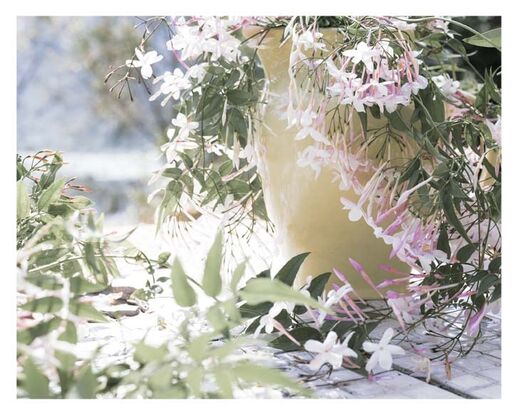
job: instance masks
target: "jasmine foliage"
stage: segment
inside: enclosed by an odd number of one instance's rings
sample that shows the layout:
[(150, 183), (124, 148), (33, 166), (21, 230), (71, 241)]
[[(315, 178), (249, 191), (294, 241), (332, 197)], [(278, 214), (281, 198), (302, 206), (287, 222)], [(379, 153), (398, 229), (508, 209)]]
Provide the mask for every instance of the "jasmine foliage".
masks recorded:
[[(249, 283), (240, 296), (248, 302), (240, 307), (240, 315), (254, 320), (246, 332), (282, 333), (276, 344), (290, 349), (301, 348), (305, 340), (335, 339), (334, 331), (349, 339), (358, 359), (353, 365), (364, 367), (361, 349), (373, 326), (393, 315), (405, 331), (421, 326), (442, 340), (431, 352), (433, 360), (468, 353), (480, 336), (480, 321), (501, 297), (501, 92), (495, 80), (500, 74), (500, 68), (481, 74), (472, 66), (465, 45), (501, 50), (499, 30), (481, 33), (457, 21), (443, 17), (311, 17), (295, 16), (291, 17), (193, 18), (154, 18), (143, 21), (144, 32), (138, 65), (122, 66), (108, 76), (122, 73), (125, 83), (134, 77), (152, 89), (147, 83), (159, 84), (150, 99), (163, 99), (163, 106), (172, 101), (176, 113), (163, 148), (167, 164), (154, 177), (165, 181), (156, 218), (157, 225), (170, 224), (177, 226), (184, 216), (192, 219), (198, 212), (208, 209), (223, 216), (229, 234), (241, 223), (251, 232), (257, 219), (267, 220), (253, 144), (260, 127), (262, 105), (271, 99), (257, 51), (273, 29), (283, 28), (282, 43), (291, 41), (288, 100), (285, 113), (289, 126), (300, 129), (295, 139), (308, 140), (308, 146), (298, 157), (298, 163), (319, 173), (323, 167), (333, 170), (342, 190), (354, 190), (358, 200), (340, 199), (351, 220), (362, 220), (393, 249), (390, 254), (417, 271), (410, 275), (389, 269), (399, 277), (380, 284), (379, 290), (393, 289), (408, 283), (406, 294), (392, 292), (384, 307), (374, 308), (355, 303), (344, 289), (314, 295), (325, 286), (325, 275), (307, 288), (309, 295), (292, 293), (293, 273), (270, 279), (268, 272)], [(153, 69), (144, 52), (150, 35), (163, 27), (171, 37), (166, 46), (176, 56), (176, 67), (153, 78)], [(193, 306), (198, 293), (176, 262), (178, 301)], [(206, 269), (201, 286), (204, 293), (215, 298), (221, 290), (221, 281)], [(333, 27), (340, 36), (329, 42), (320, 29)], [(336, 320), (327, 319), (328, 307), (340, 305)], [(352, 266), (366, 279), (362, 265), (351, 259)], [(295, 270), (305, 258), (300, 257), (290, 261)], [(313, 317), (301, 316), (319, 307), (321, 311)], [(248, 26), (260, 27), (248, 38), (246, 32)], [(220, 243), (210, 253), (212, 264)], [(459, 35), (458, 29), (472, 33), (469, 37)], [(444, 326), (436, 331), (431, 322)]]
[[(269, 293), (259, 293), (253, 282), (264, 278), (254, 278), (242, 289), (246, 263), (239, 264), (230, 279), (221, 275), (223, 235), (218, 233), (205, 261), (204, 273), (201, 284), (185, 273), (179, 260), (164, 253), (156, 260), (148, 258), (122, 238), (113, 241), (103, 234), (102, 217), (95, 213), (89, 200), (71, 192), (87, 190), (72, 181), (60, 178), (58, 173), (63, 161), (60, 153), (45, 151), (32, 156), (17, 157), (17, 207), (18, 327), (17, 332), (18, 396), (26, 398), (56, 398), (145, 397), (149, 398), (232, 397), (238, 391), (253, 385), (276, 386), (299, 395), (309, 396), (308, 390), (276, 369), (270, 368), (239, 354), (239, 349), (251, 341), (239, 333), (245, 320), (238, 305), (261, 294), (263, 300), (287, 300), (318, 306), (287, 286), (281, 296), (270, 289)], [(118, 275), (117, 264), (121, 259), (141, 266), (149, 273), (152, 281), (156, 272), (169, 269), (170, 278), (162, 278), (149, 284), (144, 298), (158, 294), (165, 284), (170, 284), (182, 319), (173, 337), (162, 344), (150, 344), (146, 337), (134, 343), (129, 353), (121, 360), (107, 360), (102, 351), (103, 344), (90, 356), (80, 352), (81, 333), (87, 325), (114, 321), (89, 301), (94, 294), (110, 290), (112, 279)], [(283, 275), (294, 275), (299, 261), (284, 268)]]

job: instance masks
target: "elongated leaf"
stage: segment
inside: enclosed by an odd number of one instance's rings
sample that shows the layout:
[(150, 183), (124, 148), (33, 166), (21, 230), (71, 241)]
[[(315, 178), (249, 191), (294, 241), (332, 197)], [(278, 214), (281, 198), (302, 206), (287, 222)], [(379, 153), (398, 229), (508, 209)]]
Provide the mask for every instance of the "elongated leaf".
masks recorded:
[(292, 286), (300, 267), (306, 258), (310, 253), (302, 253), (290, 259), (281, 269), (276, 275), (274, 279), (278, 280), (290, 286)]
[(163, 360), (166, 356), (168, 352), (166, 344), (158, 347), (146, 344), (143, 340), (136, 345), (133, 357), (138, 362), (144, 365), (151, 362), (159, 362)]
[(47, 188), (43, 191), (38, 201), (38, 210), (46, 211), (50, 205), (58, 200), (64, 187), (65, 183), (65, 179), (59, 179), (53, 183)]
[(236, 290), (238, 285), (244, 274), (246, 267), (246, 261), (244, 261), (239, 264), (238, 264), (233, 273), (230, 285), (231, 290), (234, 291)]
[(322, 295), (322, 294), (329, 279), (332, 273), (328, 272), (319, 275), (312, 280), (308, 289), (312, 297), (316, 299), (317, 298)]
[(97, 383), (97, 379), (93, 373), (90, 364), (81, 369), (77, 380), (76, 387), (79, 397), (85, 399), (92, 399), (96, 397)]
[(252, 383), (256, 383), (264, 385), (277, 385), (286, 387), (303, 395), (304, 396), (310, 396), (311, 392), (295, 381), (291, 379), (278, 370), (264, 366), (246, 362), (237, 364), (232, 370), (233, 374), (247, 382)]
[(231, 372), (225, 368), (217, 368), (214, 372), (215, 381), (218, 386), (221, 397), (225, 399), (229, 399), (233, 398), (232, 385), (234, 379)]
[(253, 305), (259, 304), (265, 302), (271, 302), (284, 301), (302, 305), (323, 310), (330, 314), (334, 314), (331, 310), (318, 303), (316, 300), (296, 290), (277, 280), (272, 280), (264, 278), (260, 278), (258, 279), (254, 279), (248, 282), (244, 289), (240, 291), (241, 296), (248, 304)]
[(456, 214), (454, 205), (450, 194), (442, 191), (441, 196), (441, 201), (443, 206), (443, 210), (448, 221), (455, 229), (468, 243), (472, 243), (463, 226)]
[[(303, 345), (306, 341), (312, 339), (320, 341), (322, 340), (322, 337), (320, 331), (314, 328), (310, 327), (299, 327), (289, 331), (290, 335), (294, 337), (299, 343)], [(284, 335), (282, 335), (271, 341), (270, 344), (272, 347), (286, 351), (290, 351), (299, 350), (300, 346), (296, 345), (293, 341)]]
[(222, 287), (222, 281), (220, 272), (222, 259), (222, 232), (218, 231), (215, 239), (208, 253), (205, 265), (204, 275), (202, 282), (202, 286), (206, 294), (213, 297), (217, 296), (220, 292)]
[(176, 257), (172, 265), (171, 276), (172, 288), (175, 299), (178, 305), (185, 307), (189, 307), (195, 304), (197, 299), (196, 293), (189, 283), (187, 277), (179, 260)]
[(29, 357), (24, 364), (23, 371), (25, 376), (25, 380), (23, 386), (29, 397), (35, 399), (42, 399), (49, 398), (50, 395), (49, 390), (49, 381), (48, 379), (33, 362)]
[(69, 306), (69, 309), (71, 313), (77, 316), (82, 317), (90, 321), (99, 322), (106, 322), (107, 318), (99, 311), (95, 307), (90, 304), (76, 301), (72, 301)]
[(471, 257), (478, 247), (477, 244), (468, 244), (459, 249), (459, 250), (456, 255), (457, 260), (462, 263), (466, 263)]
[(28, 302), (21, 306), (22, 309), (33, 312), (44, 313), (55, 313), (59, 311), (63, 306), (63, 302), (61, 298), (53, 296), (48, 296), (50, 297), (45, 297), (37, 299), (32, 300)]
[(17, 205), (16, 209), (17, 215), (17, 220), (20, 220), (28, 216), (30, 212), (30, 201), (25, 184), (22, 180), (17, 182)]
[(501, 49), (501, 28), (496, 28), (483, 33), (478, 35), (476, 35), (463, 39), (464, 42), (475, 46), (492, 48)]

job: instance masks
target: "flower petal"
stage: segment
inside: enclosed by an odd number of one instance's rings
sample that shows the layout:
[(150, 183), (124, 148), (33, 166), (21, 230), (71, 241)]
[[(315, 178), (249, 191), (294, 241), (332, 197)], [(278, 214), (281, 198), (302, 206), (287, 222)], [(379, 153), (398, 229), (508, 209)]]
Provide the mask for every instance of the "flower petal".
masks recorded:
[(310, 351), (308, 352), (321, 353), (324, 349), (323, 345), (322, 343), (315, 340), (308, 340), (304, 345), (305, 350)]
[(376, 353), (372, 354), (367, 363), (365, 367), (365, 368), (367, 372), (371, 372), (376, 366), (378, 362), (378, 352), (374, 352)]
[(392, 365), (392, 357), (391, 353), (387, 350), (382, 350), (377, 352), (378, 356), (379, 365), (382, 369), (387, 370), (391, 369)]
[(369, 353), (373, 353), (377, 351), (379, 348), (378, 344), (373, 343), (371, 342), (366, 342), (368, 341), (364, 342), (362, 346), (365, 351)]

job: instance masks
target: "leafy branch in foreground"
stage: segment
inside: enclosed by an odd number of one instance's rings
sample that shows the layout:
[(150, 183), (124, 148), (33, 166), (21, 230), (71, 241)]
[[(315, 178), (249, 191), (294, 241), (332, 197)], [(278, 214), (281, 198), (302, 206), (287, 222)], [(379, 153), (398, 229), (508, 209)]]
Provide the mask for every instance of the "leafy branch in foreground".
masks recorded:
[[(234, 334), (244, 322), (238, 306), (242, 297), (253, 294), (253, 289), (238, 290), (245, 271), (245, 262), (238, 266), (227, 284), (220, 272), (222, 259), (222, 233), (218, 234), (207, 256), (203, 278), (201, 283), (186, 274), (177, 258), (170, 264), (168, 254), (161, 254), (159, 260), (153, 260), (134, 248), (123, 238), (112, 240), (102, 231), (102, 217), (95, 214), (88, 199), (82, 196), (72, 196), (71, 192), (85, 189), (57, 176), (63, 161), (61, 155), (55, 152), (40, 152), (33, 156), (17, 159), (17, 221), (18, 239), (17, 330), (18, 396), (32, 398), (150, 397), (155, 398), (204, 397), (230, 397), (252, 385), (276, 385), (302, 395), (309, 393), (303, 386), (275, 369), (266, 367), (242, 354), (239, 350), (251, 340)], [(115, 319), (107, 316), (92, 299), (99, 293), (110, 291), (113, 278), (118, 275), (117, 262), (123, 260), (135, 263), (152, 276), (153, 283), (148, 283), (147, 298), (170, 286), (181, 318), (178, 326), (171, 330), (161, 344), (151, 344), (146, 337), (133, 343), (123, 359), (106, 359), (108, 341), (103, 342), (94, 350), (86, 353), (81, 344), (84, 327), (99, 324), (108, 324)], [(285, 300), (297, 299), (304, 303), (298, 292), (286, 286)], [(170, 272), (170, 277), (163, 276), (155, 280), (155, 273)], [(204, 307), (196, 305), (203, 297)]]

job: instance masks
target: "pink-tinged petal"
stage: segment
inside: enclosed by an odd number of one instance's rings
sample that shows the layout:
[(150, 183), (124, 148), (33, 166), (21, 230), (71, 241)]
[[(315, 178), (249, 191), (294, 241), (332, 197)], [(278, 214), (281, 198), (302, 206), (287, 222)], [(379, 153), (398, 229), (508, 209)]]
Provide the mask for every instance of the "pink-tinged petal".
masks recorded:
[(357, 272), (361, 274), (364, 271), (363, 266), (353, 259), (351, 258), (349, 258), (349, 261), (353, 267)]
[(484, 303), (483, 307), (473, 316), (469, 319), (468, 326), (468, 330), (467, 332), (469, 336), (474, 336), (477, 332), (479, 328), (480, 323), (485, 315), (486, 313), (487, 307), (487, 303)]
[(314, 358), (309, 364), (309, 368), (312, 370), (317, 370), (327, 361), (326, 359), (326, 355), (324, 354), (320, 354)]
[(380, 298), (384, 298), (383, 294), (382, 294), (373, 282), (372, 280), (361, 265), (357, 262), (351, 258), (349, 258), (349, 260), (351, 264), (355, 269), (367, 283), (380, 297)]
[(357, 321), (353, 316), (349, 310), (347, 305), (341, 300), (340, 299), (339, 303), (342, 308), (343, 312), (345, 312), (351, 320), (357, 323)]
[(273, 318), (272, 324), (273, 322), (273, 325), (276, 329), (287, 337), (294, 343), (299, 346), (300, 346), (300, 342), (293, 337), (284, 327), (281, 323), (274, 319)]
[[(363, 312), (347, 294), (343, 296), (345, 300), (354, 311), (358, 317), (362, 320), (365, 320), (365, 316)], [(366, 304), (361, 297), (360, 297), (353, 291), (357, 298), (361, 300), (364, 304)]]
[(304, 345), (304, 349), (310, 352), (316, 353), (320, 353), (323, 352), (324, 348), (322, 343), (315, 340), (307, 340)]
[(379, 365), (382, 369), (387, 370), (391, 369), (392, 365), (392, 357), (391, 353), (387, 350), (382, 350), (378, 352), (378, 357)]

